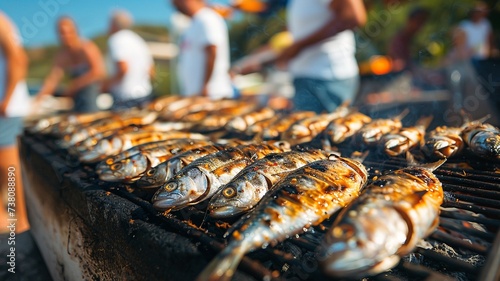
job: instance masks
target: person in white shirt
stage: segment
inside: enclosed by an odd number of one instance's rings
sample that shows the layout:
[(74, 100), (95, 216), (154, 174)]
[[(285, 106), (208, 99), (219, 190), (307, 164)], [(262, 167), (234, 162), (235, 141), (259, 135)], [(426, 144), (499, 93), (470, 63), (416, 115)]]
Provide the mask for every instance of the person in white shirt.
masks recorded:
[(489, 58), (492, 54), (492, 50), (494, 49), (492, 28), (490, 23), (487, 18), (488, 12), (488, 6), (483, 2), (477, 2), (469, 14), (469, 19), (462, 21), (458, 27), (464, 31), (466, 37), (467, 47), (473, 51), (472, 55), (472, 59), (480, 60)]
[[(25, 205), (21, 173), (21, 168), (17, 145), (17, 136), (22, 132), (23, 124), (23, 117), (27, 115), (30, 111), (30, 98), (28, 92), (27, 86), (24, 80), (27, 71), (28, 61), (27, 57), (21, 45), (19, 33), (8, 17), (0, 11), (0, 172), (0, 220), (6, 222), (10, 219), (16, 219), (15, 232), (20, 233), (29, 229), (29, 225)], [(10, 217), (8, 213), (6, 204), (7, 200), (6, 195), (12, 191), (12, 183), (15, 183), (15, 217)]]
[(234, 90), (231, 84), (229, 73), (230, 62), (228, 32), (227, 26), (222, 17), (213, 10), (207, 7), (203, 0), (172, 0), (173, 5), (182, 13), (191, 18), (191, 23), (182, 35), (180, 45), (180, 51), (178, 67), (178, 74), (182, 96), (192, 96), (196, 95), (207, 96), (213, 99), (228, 98), (234, 97)]
[(358, 66), (355, 57), (355, 41), (352, 29), (362, 25), (366, 22), (366, 11), (362, 0), (291, 0), (288, 5), (287, 14), (287, 24), (294, 40), (293, 44), (282, 52), (277, 62), (282, 65), (288, 63), (288, 67), (294, 79), (295, 94), (293, 98), (294, 108), (298, 110), (311, 110), (319, 113), (325, 111), (331, 112), (342, 103), (350, 100), (352, 102), (356, 95), (359, 82)]
[(114, 99), (113, 108), (116, 109), (138, 106), (148, 102), (152, 99), (152, 87), (151, 80), (154, 73), (154, 62), (150, 51), (144, 40), (134, 32), (128, 29), (132, 26), (132, 18), (126, 11), (116, 11), (112, 16), (109, 29), (108, 50), (113, 70), (113, 75), (104, 82), (103, 90), (111, 93)]

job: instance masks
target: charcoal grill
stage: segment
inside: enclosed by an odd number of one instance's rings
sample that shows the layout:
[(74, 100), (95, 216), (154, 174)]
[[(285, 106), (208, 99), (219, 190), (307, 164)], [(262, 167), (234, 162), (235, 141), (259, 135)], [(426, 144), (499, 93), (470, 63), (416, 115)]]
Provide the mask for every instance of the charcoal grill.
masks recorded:
[[(50, 139), (26, 133), (20, 138), (20, 144), (29, 216), (33, 234), (54, 280), (193, 280), (204, 267), (224, 246), (223, 236), (229, 223), (206, 217), (202, 207), (192, 207), (165, 215), (154, 210), (148, 200), (152, 195), (123, 185), (104, 183), (98, 180), (91, 167), (78, 164), (55, 146)], [(440, 227), (415, 252), (405, 257), (394, 269), (369, 278), (369, 280), (500, 280), (500, 177), (498, 173), (444, 166), (435, 171), (445, 190), (445, 202), (440, 217)], [(314, 252), (332, 219), (276, 246), (246, 254), (233, 280), (327, 280), (318, 267)], [(379, 159), (369, 156), (365, 163), (372, 177), (382, 171), (406, 167), (406, 162), (399, 159)]]

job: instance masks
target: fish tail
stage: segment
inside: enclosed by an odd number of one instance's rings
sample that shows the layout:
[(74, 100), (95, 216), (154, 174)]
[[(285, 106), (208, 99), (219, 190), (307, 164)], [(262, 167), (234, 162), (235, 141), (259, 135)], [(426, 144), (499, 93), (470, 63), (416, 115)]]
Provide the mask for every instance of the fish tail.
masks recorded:
[(234, 247), (228, 246), (224, 250), (218, 254), (198, 276), (196, 281), (229, 281), (235, 273), (239, 264), (245, 253), (245, 251), (239, 246)]
[(463, 109), (460, 110), (460, 115), (461, 115), (463, 119), (463, 123), (462, 128), (474, 123), (479, 123), (479, 124), (484, 122), (491, 118), (491, 116), (492, 115), (488, 114), (485, 116), (476, 120), (472, 120), (470, 114), (468, 113)]
[(260, 131), (259, 133), (255, 134), (255, 135), (252, 140), (258, 142), (262, 142), (264, 138), (263, 136), (264, 132), (264, 130)]
[(427, 129), (431, 123), (433, 119), (433, 116), (432, 115), (426, 116), (425, 116), (416, 121), (416, 126), (423, 127), (421, 128)]
[(448, 160), (446, 158), (442, 159), (432, 163), (421, 164), (417, 162), (413, 155), (409, 152), (406, 153), (406, 158), (409, 165), (409, 166), (416, 167), (418, 167), (417, 166), (428, 170), (432, 172), (433, 171), (440, 167), (442, 165)]
[(405, 108), (401, 113), (394, 117), (395, 120), (401, 120), (407, 116), (410, 112), (409, 108)]

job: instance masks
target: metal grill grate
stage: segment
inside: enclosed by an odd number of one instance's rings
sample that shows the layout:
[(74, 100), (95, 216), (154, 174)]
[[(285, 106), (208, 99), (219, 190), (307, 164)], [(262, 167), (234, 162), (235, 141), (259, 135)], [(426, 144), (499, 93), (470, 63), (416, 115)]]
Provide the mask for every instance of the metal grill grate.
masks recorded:
[[(369, 280), (492, 280), (498, 280), (500, 269), (500, 177), (497, 173), (486, 171), (456, 168), (445, 165), (434, 172), (442, 182), (445, 193), (445, 200), (440, 216), (440, 226), (426, 241), (434, 247), (432, 249), (420, 247), (413, 253), (405, 257), (394, 269), (369, 278)], [(66, 158), (67, 154), (59, 149), (49, 140), (41, 138), (40, 140), (50, 147), (63, 158), (67, 159), (67, 170), (76, 170), (84, 174), (89, 185), (96, 185), (141, 206), (147, 215), (149, 222), (191, 239), (209, 259), (224, 247), (223, 235), (228, 227), (224, 222), (207, 217), (204, 212), (203, 206), (191, 207), (167, 215), (159, 214), (148, 201), (152, 195), (138, 190), (132, 191), (126, 186), (101, 182), (93, 172), (93, 168), (78, 165)], [(274, 247), (270, 247), (247, 254), (238, 268), (257, 280), (323, 280), (328, 279), (319, 269), (314, 253), (333, 218), (299, 236), (293, 237)], [(405, 159), (377, 159), (375, 154), (364, 162), (370, 173), (370, 179), (382, 171), (398, 169), (406, 166)]]

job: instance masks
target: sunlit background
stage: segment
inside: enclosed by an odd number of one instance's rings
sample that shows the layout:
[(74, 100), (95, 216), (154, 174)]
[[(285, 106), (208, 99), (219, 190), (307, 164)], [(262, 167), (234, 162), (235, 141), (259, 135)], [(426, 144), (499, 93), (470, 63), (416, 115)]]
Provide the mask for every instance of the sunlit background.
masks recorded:
[[(175, 25), (176, 20), (175, 11), (169, 0), (150, 0), (146, 1), (128, 0), (89, 1), (65, 0), (22, 0), (18, 1), (0, 1), (0, 10), (4, 11), (16, 24), (21, 34), (30, 59), (28, 81), (31, 89), (38, 87), (50, 68), (58, 43), (54, 25), (60, 16), (67, 15), (73, 17), (77, 24), (81, 35), (96, 42), (105, 55), (109, 15), (116, 9), (124, 9), (129, 11), (135, 19), (134, 30), (145, 39), (153, 50), (157, 74), (154, 83), (154, 94), (159, 95), (176, 93), (175, 77), (173, 73), (172, 62), (176, 54)], [(417, 5), (427, 8), (432, 11), (430, 17), (419, 33), (412, 47), (412, 57), (423, 66), (430, 68), (438, 67), (451, 46), (450, 30), (466, 17), (468, 9), (473, 6), (474, 0), (450, 1), (442, 1), (422, 0), (418, 1), (400, 0), (379, 0), (377, 1), (365, 1), (369, 18), (368, 23), (361, 29), (357, 30), (357, 56), (362, 74), (370, 74), (382, 75), (390, 71), (390, 63), (384, 57), (391, 38), (405, 22), (408, 12)], [(233, 62), (250, 53), (264, 44), (275, 34), (285, 29), (286, 15), (284, 11), (287, 0), (270, 0), (266, 1), (248, 0), (210, 0), (206, 2), (224, 15), (230, 28), (231, 56)], [(493, 27), (497, 44), (500, 38), (500, 8), (499, 1), (487, 1), (491, 8), (489, 19)], [(268, 10), (261, 12), (255, 12), (260, 9), (259, 3), (267, 4)], [(240, 9), (233, 9), (239, 5)]]

